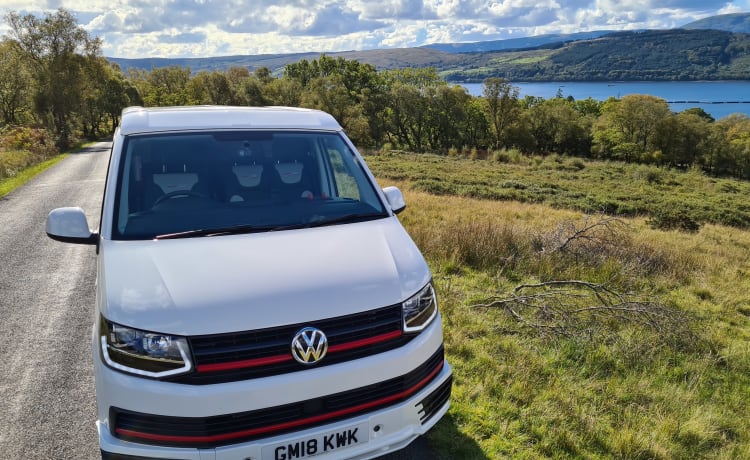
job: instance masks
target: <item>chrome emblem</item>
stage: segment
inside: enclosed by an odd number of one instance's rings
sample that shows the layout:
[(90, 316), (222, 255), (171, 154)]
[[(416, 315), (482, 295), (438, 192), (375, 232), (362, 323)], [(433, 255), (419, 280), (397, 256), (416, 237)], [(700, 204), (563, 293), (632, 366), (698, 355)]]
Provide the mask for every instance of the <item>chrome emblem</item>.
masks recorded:
[(295, 360), (303, 364), (313, 364), (319, 362), (326, 355), (328, 348), (328, 343), (327, 338), (323, 332), (316, 328), (310, 327), (306, 327), (299, 331), (294, 337), (291, 344), (291, 353)]

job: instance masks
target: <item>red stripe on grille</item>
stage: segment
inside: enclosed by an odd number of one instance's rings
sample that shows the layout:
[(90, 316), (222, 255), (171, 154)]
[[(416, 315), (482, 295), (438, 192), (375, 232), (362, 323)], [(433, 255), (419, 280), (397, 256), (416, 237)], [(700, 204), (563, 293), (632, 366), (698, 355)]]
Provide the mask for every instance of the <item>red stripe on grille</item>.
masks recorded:
[(212, 372), (232, 370), (243, 368), (255, 367), (275, 364), (293, 360), (291, 354), (287, 355), (280, 355), (263, 358), (259, 358), (246, 360), (221, 363), (206, 364), (198, 365), (196, 369), (198, 373), (208, 372)]
[[(198, 365), (196, 369), (199, 373), (215, 372), (232, 370), (276, 364), (293, 360), (291, 354), (283, 354), (269, 357), (238, 361)], [(359, 340), (331, 346), (328, 349), (328, 353), (334, 353), (372, 345), (401, 337), (403, 331), (397, 330), (391, 332)]]
[(396, 330), (391, 332), (351, 342), (330, 346), (328, 349), (328, 353), (333, 353), (371, 345), (389, 340), (398, 338), (402, 336), (402, 330)]
[(302, 426), (331, 419), (388, 404), (412, 395), (428, 384), (442, 369), (444, 365), (444, 360), (426, 377), (410, 388), (399, 393), (348, 408), (324, 414), (263, 427), (228, 433), (213, 435), (194, 436), (153, 434), (120, 428), (115, 430), (118, 435), (155, 441), (187, 443), (208, 443), (226, 441), (244, 437), (249, 437)]

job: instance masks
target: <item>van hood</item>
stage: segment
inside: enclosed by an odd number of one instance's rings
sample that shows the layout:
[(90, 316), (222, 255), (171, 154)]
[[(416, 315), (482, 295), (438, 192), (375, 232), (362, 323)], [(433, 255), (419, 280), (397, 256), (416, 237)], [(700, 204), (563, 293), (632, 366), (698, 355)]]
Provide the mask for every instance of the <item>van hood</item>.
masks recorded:
[(414, 294), (429, 281), (431, 276), (422, 255), (396, 218), (391, 217), (374, 221), (315, 228), (240, 235), (189, 238), (168, 240), (126, 241), (101, 240), (97, 287), (101, 313), (110, 321), (144, 330), (179, 335), (202, 335), (258, 329), (305, 322), (355, 313), (399, 303)]

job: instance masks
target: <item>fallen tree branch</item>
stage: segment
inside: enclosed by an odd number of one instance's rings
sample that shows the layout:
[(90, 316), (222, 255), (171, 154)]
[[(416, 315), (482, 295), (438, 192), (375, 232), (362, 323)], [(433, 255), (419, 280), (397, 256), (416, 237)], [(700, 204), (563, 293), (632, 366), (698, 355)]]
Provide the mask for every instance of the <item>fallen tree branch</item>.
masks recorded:
[(646, 297), (627, 293), (619, 292), (607, 285), (578, 280), (557, 280), (533, 284), (524, 284), (516, 286), (508, 297), (493, 296), (478, 304), (472, 306), (476, 308), (500, 308), (521, 325), (546, 336), (576, 336), (610, 332), (625, 324), (636, 325), (647, 328), (666, 338), (679, 334), (691, 334), (685, 314), (664, 305), (655, 297)]

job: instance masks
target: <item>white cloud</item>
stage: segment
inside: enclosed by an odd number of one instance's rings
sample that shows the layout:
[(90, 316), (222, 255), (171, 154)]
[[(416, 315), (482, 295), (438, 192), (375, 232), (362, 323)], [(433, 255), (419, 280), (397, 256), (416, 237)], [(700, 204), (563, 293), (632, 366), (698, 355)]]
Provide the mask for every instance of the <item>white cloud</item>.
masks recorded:
[[(40, 15), (60, 7), (68, 9), (90, 33), (103, 39), (104, 55), (122, 57), (188, 57), (242, 54), (333, 51), (385, 47), (406, 47), (438, 42), (460, 42), (503, 39), (550, 33), (566, 33), (602, 29), (621, 30), (676, 27), (711, 15), (746, 11), (750, 10), (750, 0), (723, 0), (715, 2), (703, 0), (255, 0), (250, 4), (243, 0), (1, 0), (0, 13), (2, 17), (10, 11)], [(7, 34), (7, 24), (1, 23), (0, 33)]]

